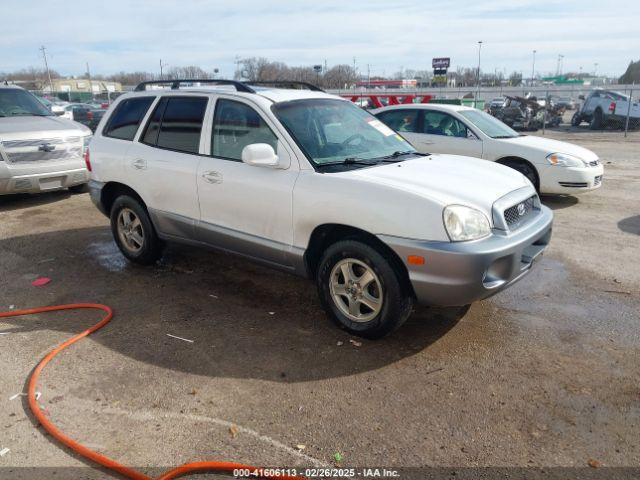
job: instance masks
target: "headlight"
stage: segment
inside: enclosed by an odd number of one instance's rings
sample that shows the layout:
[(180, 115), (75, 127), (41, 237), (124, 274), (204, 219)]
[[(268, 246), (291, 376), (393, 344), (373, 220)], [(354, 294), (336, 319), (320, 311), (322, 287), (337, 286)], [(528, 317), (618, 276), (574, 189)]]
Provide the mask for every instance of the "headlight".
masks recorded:
[(579, 158), (568, 154), (556, 153), (552, 153), (546, 157), (547, 159), (552, 165), (568, 167), (580, 167), (589, 166), (586, 162)]
[(445, 208), (443, 214), (443, 219), (445, 228), (452, 242), (453, 241), (465, 241), (478, 239), (487, 236), (492, 232), (488, 218), (481, 212), (472, 208), (460, 205), (450, 205)]

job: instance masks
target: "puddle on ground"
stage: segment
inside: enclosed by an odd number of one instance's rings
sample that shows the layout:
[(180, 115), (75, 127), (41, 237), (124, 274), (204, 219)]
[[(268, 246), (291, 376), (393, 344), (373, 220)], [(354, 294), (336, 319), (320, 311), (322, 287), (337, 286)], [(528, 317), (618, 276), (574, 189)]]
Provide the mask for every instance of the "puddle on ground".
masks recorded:
[(112, 272), (121, 272), (126, 268), (128, 263), (114, 242), (110, 238), (110, 240), (92, 243), (88, 246), (87, 251), (91, 257), (95, 258), (102, 267)]
[(639, 318), (634, 298), (611, 293), (608, 286), (584, 277), (585, 272), (571, 272), (563, 262), (552, 258), (546, 257), (541, 259), (531, 272), (518, 283), (488, 300), (490, 304), (507, 314), (510, 321), (525, 327), (540, 328), (559, 335), (575, 337), (596, 335), (606, 339), (614, 336), (620, 341), (638, 346), (640, 342), (637, 327)]

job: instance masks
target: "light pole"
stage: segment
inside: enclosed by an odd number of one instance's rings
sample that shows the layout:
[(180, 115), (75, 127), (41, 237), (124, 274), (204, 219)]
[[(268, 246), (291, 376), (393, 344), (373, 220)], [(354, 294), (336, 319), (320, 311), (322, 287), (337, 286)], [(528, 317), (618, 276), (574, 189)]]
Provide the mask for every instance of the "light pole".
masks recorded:
[(481, 48), (483, 41), (478, 41), (478, 59), (477, 80), (477, 90), (475, 104), (474, 106), (477, 108), (477, 103), (479, 98), (480, 88), (480, 79), (481, 57)]
[(532, 71), (531, 82), (531, 86), (534, 86), (535, 72), (535, 59), (537, 51), (534, 48), (533, 53)]
[(598, 63), (594, 63), (594, 77), (597, 77), (597, 73)]

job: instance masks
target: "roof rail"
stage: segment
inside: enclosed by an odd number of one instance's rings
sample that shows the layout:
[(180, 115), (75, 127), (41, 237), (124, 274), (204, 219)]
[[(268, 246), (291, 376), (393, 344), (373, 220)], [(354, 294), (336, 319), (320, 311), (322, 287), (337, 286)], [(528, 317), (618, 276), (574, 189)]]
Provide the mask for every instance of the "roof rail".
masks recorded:
[(180, 84), (185, 84), (204, 83), (222, 85), (230, 85), (235, 86), (236, 90), (240, 92), (251, 93), (255, 93), (255, 91), (243, 83), (235, 80), (213, 79), (169, 79), (165, 80), (161, 80), (145, 81), (138, 84), (134, 90), (135, 91), (145, 91), (147, 86), (152, 85), (170, 85), (172, 89), (180, 89)]
[(317, 86), (308, 82), (299, 81), (279, 80), (273, 81), (252, 81), (244, 82), (248, 85), (267, 86), (280, 86), (284, 87), (289, 86), (291, 87), (298, 86), (306, 87), (309, 91), (324, 92), (324, 90)]

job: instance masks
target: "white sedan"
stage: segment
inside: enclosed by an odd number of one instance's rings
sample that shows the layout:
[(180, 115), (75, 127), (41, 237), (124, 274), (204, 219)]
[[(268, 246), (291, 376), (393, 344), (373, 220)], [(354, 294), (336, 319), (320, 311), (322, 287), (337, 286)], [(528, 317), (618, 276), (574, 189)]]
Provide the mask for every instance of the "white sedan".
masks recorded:
[(439, 104), (408, 104), (384, 107), (371, 112), (383, 122), (409, 140), (420, 153), (440, 153), (470, 156), (497, 162), (516, 169), (527, 177), (539, 192), (551, 194), (573, 194), (591, 190), (602, 186), (603, 166), (594, 152), (576, 145), (546, 138), (520, 134), (487, 113), (470, 107)]

